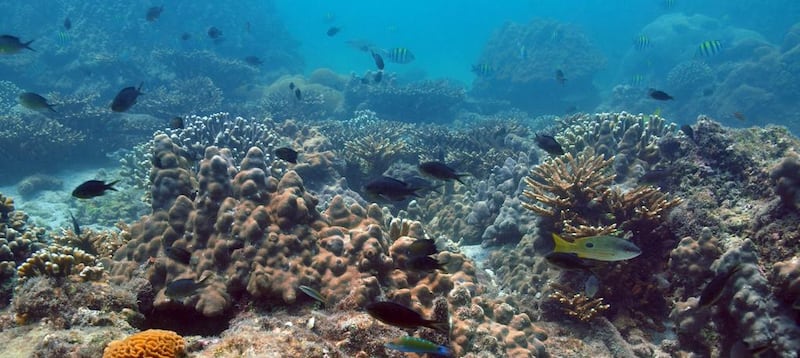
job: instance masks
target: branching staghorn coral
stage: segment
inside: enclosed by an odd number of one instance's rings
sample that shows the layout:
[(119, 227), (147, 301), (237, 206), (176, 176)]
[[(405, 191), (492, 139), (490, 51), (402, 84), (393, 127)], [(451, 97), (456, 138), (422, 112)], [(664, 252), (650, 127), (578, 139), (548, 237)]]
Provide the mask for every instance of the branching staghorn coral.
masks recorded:
[(111, 258), (115, 251), (127, 243), (130, 239), (130, 229), (124, 222), (118, 222), (117, 227), (120, 231), (107, 230), (101, 231), (96, 231), (89, 228), (82, 229), (79, 235), (70, 229), (64, 230), (62, 235), (53, 235), (53, 241), (59, 245), (77, 248), (100, 258)]
[[(539, 215), (551, 218), (555, 221), (555, 229), (561, 230), (579, 225), (589, 226), (598, 224), (598, 214), (602, 214), (596, 208), (597, 204), (605, 194), (615, 175), (606, 172), (614, 157), (605, 160), (601, 155), (595, 155), (593, 150), (589, 149), (575, 156), (570, 153), (553, 159), (537, 166), (532, 170), (530, 175), (524, 179), (528, 187), (522, 194), (531, 202), (522, 202), (523, 206)], [(578, 232), (563, 232), (567, 235), (574, 235)]]
[(380, 138), (376, 135), (370, 134), (363, 137), (345, 143), (344, 157), (348, 162), (357, 164), (363, 174), (369, 176), (378, 176), (385, 172), (393, 162), (405, 154), (409, 150), (406, 142), (399, 140), (393, 141), (388, 138)]
[(610, 308), (610, 305), (603, 303), (603, 298), (590, 298), (580, 292), (570, 295), (559, 289), (556, 289), (547, 297), (559, 303), (560, 307), (565, 314), (584, 322), (588, 322), (597, 317)]
[(618, 229), (629, 231), (641, 231), (638, 225), (648, 222), (660, 222), (663, 212), (681, 203), (680, 199), (668, 200), (665, 194), (650, 186), (640, 186), (628, 191), (623, 191), (617, 187), (610, 188), (615, 176), (608, 169), (614, 158), (605, 159), (590, 148), (575, 156), (570, 153), (553, 159), (534, 168), (529, 176), (524, 179), (529, 188), (522, 193), (530, 202), (521, 204), (526, 208), (553, 221), (554, 229), (562, 232), (568, 238), (610, 234)]

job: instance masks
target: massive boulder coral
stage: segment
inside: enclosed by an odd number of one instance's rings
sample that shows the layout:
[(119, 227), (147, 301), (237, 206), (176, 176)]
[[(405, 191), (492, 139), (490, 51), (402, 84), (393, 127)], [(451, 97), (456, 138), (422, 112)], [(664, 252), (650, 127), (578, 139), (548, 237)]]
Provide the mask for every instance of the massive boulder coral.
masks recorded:
[[(495, 32), (485, 46), (479, 60), (475, 65), (487, 65), (493, 70), (488, 73), (479, 75), (473, 86), (473, 93), (479, 97), (503, 99), (509, 99), (514, 106), (537, 114), (550, 113), (561, 113), (568, 106), (593, 107), (597, 95), (591, 83), (592, 77), (605, 66), (606, 59), (585, 33), (575, 26), (550, 20), (535, 19), (526, 24), (508, 22)], [(556, 70), (561, 70), (570, 86), (562, 86), (556, 79)], [(570, 95), (582, 98), (581, 103), (568, 102), (562, 99)], [(530, 93), (538, 93), (533, 98)]]
[[(203, 317), (204, 322), (226, 322), (239, 304), (268, 305), (288, 305), (311, 300), (298, 292), (299, 285), (314, 287), (340, 310), (354, 310), (382, 297), (413, 307), (427, 317), (447, 318), (447, 311), (471, 304), (462, 295), (476, 295), (484, 290), (477, 283), (475, 268), (462, 254), (441, 251), (436, 258), (443, 266), (442, 271), (429, 272), (413, 270), (407, 266), (409, 245), (417, 239), (427, 237), (419, 223), (391, 219), (375, 204), (364, 207), (357, 204), (347, 205), (343, 197), (335, 196), (322, 213), (317, 210), (318, 200), (306, 190), (302, 179), (293, 171), (286, 172), (280, 179), (267, 175), (265, 154), (258, 148), (251, 148), (237, 169), (228, 150), (211, 146), (207, 148), (197, 176), (198, 191), (193, 199), (176, 191), (164, 190), (178, 196), (172, 200), (160, 200), (153, 214), (130, 226), (131, 240), (116, 252), (111, 267), (113, 282), (122, 282), (135, 277), (144, 277), (153, 287), (151, 319), (160, 319), (162, 324), (170, 325), (168, 317)], [(490, 339), (501, 342), (497, 347), (502, 352), (543, 351), (543, 346), (523, 333), (534, 328), (523, 316), (516, 320), (493, 319), (478, 308), (469, 318), (453, 318), (454, 331), (470, 334), (453, 342), (460, 352), (473, 352), (474, 343)], [(190, 296), (180, 300), (166, 295), (165, 288), (173, 281), (186, 278), (196, 280), (205, 279), (206, 283)], [(162, 142), (154, 157), (173, 154), (174, 145), (163, 134), (155, 139)], [(183, 249), (190, 253), (188, 260), (178, 259), (168, 251)], [(487, 302), (483, 305), (495, 312), (499, 303)], [(457, 287), (464, 291), (457, 297), (447, 296)], [(475, 330), (476, 322), (482, 322), (488, 328)], [(514, 340), (505, 342), (504, 334), (514, 334)], [(185, 183), (172, 183), (180, 187), (190, 187)]]

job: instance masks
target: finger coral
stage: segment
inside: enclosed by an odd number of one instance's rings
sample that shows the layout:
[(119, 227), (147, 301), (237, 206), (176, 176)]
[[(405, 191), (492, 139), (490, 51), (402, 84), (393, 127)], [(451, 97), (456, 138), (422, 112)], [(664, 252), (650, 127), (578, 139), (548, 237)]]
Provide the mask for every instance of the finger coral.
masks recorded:
[(17, 268), (20, 283), (34, 276), (65, 277), (74, 275), (78, 275), (81, 279), (94, 281), (100, 279), (103, 274), (103, 267), (94, 256), (89, 254), (82, 250), (75, 248), (53, 244), (35, 253)]
[(172, 358), (183, 357), (185, 354), (185, 343), (182, 337), (174, 332), (166, 330), (151, 329), (134, 334), (124, 339), (110, 342), (104, 351), (103, 358), (134, 358), (141, 357), (164, 358)]

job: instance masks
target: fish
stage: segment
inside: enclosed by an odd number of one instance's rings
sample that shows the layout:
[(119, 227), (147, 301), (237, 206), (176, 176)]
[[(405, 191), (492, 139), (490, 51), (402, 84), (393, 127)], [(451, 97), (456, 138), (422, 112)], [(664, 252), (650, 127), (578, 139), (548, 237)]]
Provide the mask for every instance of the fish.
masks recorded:
[(137, 96), (145, 94), (140, 91), (143, 85), (143, 81), (138, 88), (132, 86), (124, 88), (116, 95), (112, 102), (111, 107), (112, 111), (117, 112), (124, 112), (130, 109), (137, 101)]
[(638, 179), (639, 183), (655, 184), (660, 182), (672, 175), (672, 170), (667, 168), (661, 168), (657, 169), (653, 169), (646, 172)]
[(604, 235), (602, 236), (594, 236), (574, 239), (571, 243), (565, 240), (555, 233), (551, 233), (555, 246), (552, 252), (569, 253), (574, 253), (580, 258), (590, 259), (609, 262), (626, 260), (634, 258), (640, 255), (641, 251), (636, 245), (629, 241), (618, 237)]
[(590, 264), (586, 261), (579, 258), (576, 254), (570, 253), (555, 252), (551, 252), (545, 255), (545, 259), (551, 264), (561, 269), (570, 271), (579, 270), (588, 270), (593, 268), (594, 266)]
[(600, 282), (597, 276), (593, 274), (591, 274), (584, 283), (584, 293), (587, 297), (592, 298), (596, 295), (599, 290)]
[(63, 44), (67, 44), (69, 43), (71, 39), (69, 33), (65, 31), (59, 31), (56, 35), (56, 37), (59, 43)]
[(246, 33), (251, 33), (251, 24), (248, 20), (245, 24), (244, 28)]
[(741, 269), (741, 265), (737, 265), (733, 267), (725, 272), (718, 273), (704, 288), (701, 293), (698, 303), (698, 307), (708, 307), (713, 305), (719, 301), (732, 276)]
[(280, 159), (288, 162), (293, 164), (297, 164), (298, 152), (290, 148), (286, 147), (281, 147), (274, 150), (275, 156)]
[(180, 38), (182, 41), (186, 41), (190, 39), (191, 39), (191, 34), (184, 32), (180, 37)]
[(431, 161), (427, 162), (419, 163), (418, 168), (419, 172), (427, 176), (437, 179), (447, 181), (455, 180), (462, 184), (464, 184), (460, 178), (469, 174), (457, 173), (455, 170), (444, 163), (436, 161)]
[(160, 16), (163, 10), (164, 6), (159, 6), (153, 6), (149, 8), (148, 9), (146, 13), (145, 17), (148, 22), (153, 22), (157, 20)]
[(244, 62), (252, 66), (259, 66), (263, 64), (263, 62), (259, 57), (250, 55), (244, 58)]
[(383, 176), (381, 178), (371, 181), (365, 185), (364, 190), (369, 194), (375, 197), (379, 197), (394, 201), (401, 201), (406, 199), (411, 196), (419, 197), (419, 195), (415, 192), (422, 188), (411, 186), (407, 183), (394, 178)]
[(561, 155), (565, 154), (564, 150), (554, 137), (549, 135), (541, 134), (536, 134), (534, 139), (537, 146), (542, 149), (546, 151), (549, 155)]
[(472, 72), (481, 77), (487, 77), (492, 75), (495, 71), (495, 69), (491, 65), (483, 63), (479, 64), (472, 65)]
[(73, 190), (72, 195), (77, 198), (84, 199), (89, 199), (95, 197), (104, 195), (107, 190), (118, 191), (112, 186), (119, 182), (118, 180), (108, 183), (98, 180), (90, 180), (81, 184)]
[(215, 40), (220, 38), (223, 34), (221, 30), (216, 27), (213, 26), (208, 29), (207, 33), (210, 38)]
[(331, 23), (335, 21), (336, 20), (336, 16), (335, 13), (331, 12), (326, 12), (323, 17), (323, 21), (326, 23)]
[(451, 349), (443, 345), (439, 345), (421, 338), (411, 336), (399, 337), (393, 341), (384, 344), (384, 347), (406, 353), (415, 353), (422, 354), (426, 353), (444, 356), (448, 357), (453, 355)]
[(71, 210), (69, 213), (73, 227), (73, 231), (76, 236), (80, 236), (82, 232), (79, 223), (72, 213)]
[(738, 111), (732, 113), (733, 118), (734, 118), (740, 121), (744, 121), (743, 122), (747, 120), (747, 117), (742, 113)]
[(650, 45), (650, 40), (648, 36), (646, 35), (638, 35), (634, 41), (634, 47), (638, 50), (643, 50), (649, 47)]
[(432, 255), (438, 253), (438, 250), (434, 240), (428, 239), (417, 239), (410, 244), (407, 249), (408, 256), (414, 257), (427, 256)]
[(651, 88), (649, 89), (648, 90), (648, 95), (652, 98), (658, 100), (666, 101), (667, 100), (674, 100), (674, 98), (670, 95), (663, 91)]
[(327, 302), (327, 301), (325, 297), (318, 291), (308, 286), (303, 285), (299, 285), (298, 289), (308, 296), (326, 306)]
[(207, 281), (213, 274), (209, 274), (197, 281), (190, 278), (175, 280), (166, 285), (164, 294), (171, 299), (180, 300), (184, 298), (193, 296), (200, 290), (208, 285)]
[(716, 54), (721, 51), (722, 47), (721, 41), (717, 40), (712, 40), (708, 41), (705, 41), (700, 44), (697, 49), (696, 56), (703, 56), (708, 57)]
[(376, 66), (379, 70), (383, 70), (385, 66), (384, 60), (383, 59), (381, 55), (373, 51), (371, 51), (371, 54), (376, 65)]
[(294, 90), (295, 86), (296, 85), (292, 82), (289, 83), (289, 88), (290, 90)]
[(326, 31), (327, 36), (332, 37), (339, 33), (341, 30), (341, 28), (340, 27), (332, 26)]
[(527, 59), (528, 55), (527, 48), (525, 45), (520, 45), (522, 44), (518, 45), (517, 58), (521, 60), (523, 60)]
[(693, 130), (691, 126), (687, 124), (685, 124), (681, 126), (680, 129), (689, 139), (694, 140), (694, 134)]
[(63, 22), (63, 25), (64, 29), (69, 30), (72, 28), (72, 23), (69, 17), (66, 17)]
[(555, 78), (557, 82), (561, 85), (564, 85), (567, 80), (562, 70), (558, 69), (555, 73)]
[(638, 86), (642, 84), (644, 81), (644, 75), (638, 74), (636, 74), (631, 77), (630, 85), (634, 86)]
[(441, 263), (436, 259), (429, 256), (418, 256), (410, 259), (406, 264), (406, 268), (413, 271), (424, 271), (429, 272), (437, 270), (443, 270)]
[(27, 49), (35, 52), (35, 50), (30, 47), (31, 43), (35, 41), (35, 40), (28, 41), (23, 43), (19, 38), (11, 35), (0, 35), (0, 54), (14, 54), (19, 52), (24, 49)]
[[(376, 49), (375, 45), (371, 42), (367, 40), (361, 39), (355, 39), (351, 40), (344, 41), (347, 45), (360, 51), (367, 52), (372, 52)], [(389, 53), (384, 50), (379, 50), (385, 53)]]
[(415, 59), (415, 55), (411, 51), (406, 48), (402, 47), (398, 47), (388, 50), (384, 50), (385, 54), (389, 60), (394, 63), (402, 64), (406, 64), (411, 62)]
[(42, 96), (38, 94), (31, 92), (26, 92), (19, 95), (18, 97), (20, 104), (29, 109), (36, 110), (47, 109), (52, 112), (56, 112), (51, 104)]
[(173, 246), (169, 246), (164, 249), (165, 255), (171, 259), (175, 261), (179, 262), (185, 265), (190, 265), (192, 253), (184, 248)]
[(299, 88), (295, 88), (294, 93), (295, 96), (298, 101), (301, 100), (302, 100), (302, 93), (300, 89)]
[(374, 76), (373, 79), (375, 83), (380, 83), (382, 79), (383, 75), (383, 71), (377, 71)]
[(667, 9), (670, 9), (674, 7), (675, 5), (675, 0), (663, 0), (662, 3), (663, 7)]
[(424, 318), (417, 312), (412, 309), (397, 303), (386, 301), (374, 302), (367, 305), (366, 308), (367, 313), (374, 318), (386, 324), (402, 328), (414, 329), (420, 327), (426, 327), (446, 333), (450, 331), (449, 323), (445, 321), (428, 320)]
[(180, 116), (174, 116), (170, 121), (170, 128), (175, 130), (179, 129), (183, 129), (185, 127), (184, 118)]

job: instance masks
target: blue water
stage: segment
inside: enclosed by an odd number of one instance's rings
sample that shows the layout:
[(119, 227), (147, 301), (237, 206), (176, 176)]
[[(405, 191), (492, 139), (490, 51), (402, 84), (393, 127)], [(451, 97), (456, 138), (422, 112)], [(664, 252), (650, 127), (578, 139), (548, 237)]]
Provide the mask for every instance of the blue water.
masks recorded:
[[(327, 68), (344, 77), (366, 78), (376, 71), (372, 56), (346, 44), (353, 40), (369, 41), (374, 51), (404, 48), (414, 53), (415, 60), (406, 64), (388, 63), (385, 72), (398, 81), (380, 86), (414, 85), (418, 80), (445, 79), (467, 90), (467, 100), (507, 103), (506, 109), (519, 108), (530, 116), (599, 111), (657, 112), (676, 123), (692, 123), (698, 114), (708, 114), (730, 126), (783, 124), (796, 133), (800, 128), (790, 120), (800, 113), (794, 100), (800, 96), (793, 84), (800, 80), (797, 62), (783, 42), (800, 13), (798, 1), (699, 1), (677, 0), (568, 1), (548, 0), (508, 1), (320, 1), (182, 1), (166, 3), (160, 17), (152, 22), (145, 21), (145, 12), (160, 1), (0, 1), (0, 10), (4, 15), (0, 31), (32, 43), (35, 52), (27, 50), (0, 56), (0, 79), (11, 81), (17, 88), (0, 90), (0, 111), (37, 124), (49, 120), (86, 135), (85, 148), (55, 149), (67, 157), (77, 151), (84, 158), (104, 159), (106, 154), (147, 139), (158, 125), (147, 126), (127, 114), (144, 114), (165, 122), (172, 116), (227, 111), (248, 117), (277, 112), (259, 103), (274, 82), (286, 75), (302, 81), (317, 69)], [(141, 102), (123, 115), (108, 112), (108, 105), (119, 89), (144, 83)], [(16, 95), (22, 91), (34, 91), (54, 100), (60, 114), (36, 113), (17, 105)], [(527, 36), (495, 38), (507, 23), (522, 28), (543, 19), (560, 30), (533, 31)], [(457, 119), (453, 114), (408, 115), (378, 112), (383, 118), (444, 123)], [(278, 111), (276, 115), (297, 116), (304, 120), (350, 118), (356, 106), (351, 103), (341, 111), (322, 113), (323, 118), (303, 116), (302, 111)], [(692, 78), (670, 82), (670, 72), (681, 64), (690, 66), (707, 72)], [(698, 44), (714, 40), (722, 42), (720, 53), (697, 58)], [(649, 86), (672, 93), (677, 100), (659, 103), (646, 97)], [(574, 54), (584, 51), (603, 63), (587, 70)], [(471, 67), (483, 62), (498, 71), (486, 77), (476, 76)], [(650, 42), (645, 50), (636, 50), (633, 40), (645, 34)], [(139, 130), (119, 133), (124, 121), (137, 123)], [(241, 60), (256, 55), (263, 64), (250, 68)], [(207, 33), (212, 26), (222, 30), (222, 39), (212, 40)], [(567, 81), (559, 86), (554, 78), (555, 70), (563, 70)], [(43, 156), (34, 158), (54, 165), (62, 158)], [(332, 25), (342, 30), (333, 37), (325, 34)], [(72, 29), (64, 29), (64, 18), (70, 18)], [(631, 85), (631, 90), (620, 92), (619, 85)], [(291, 101), (289, 91), (278, 93)], [(738, 121), (739, 112), (747, 121)]]

